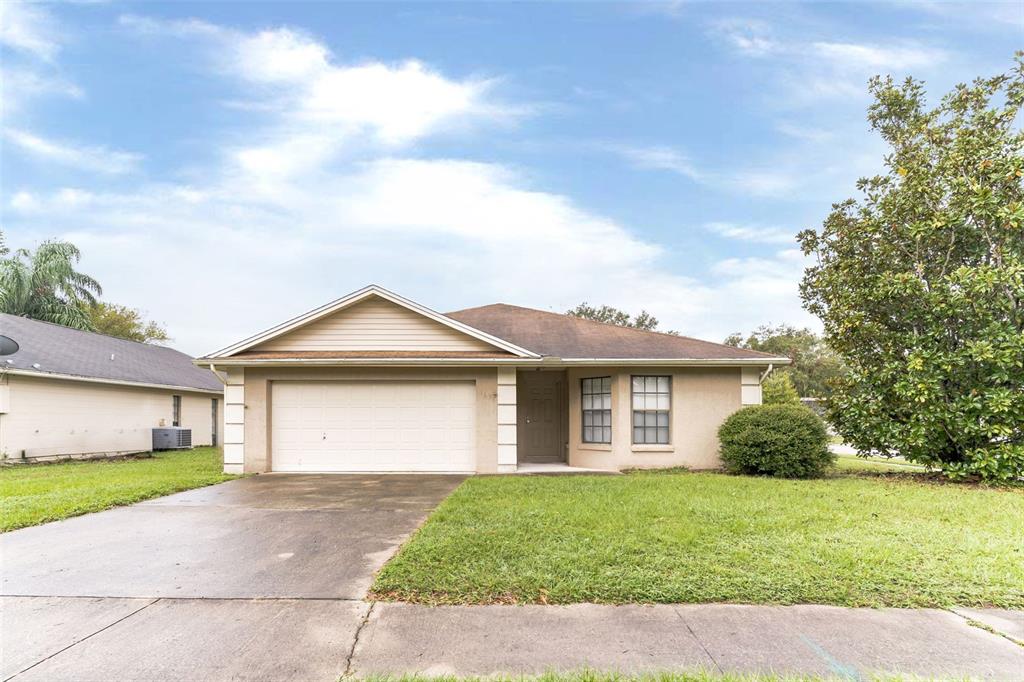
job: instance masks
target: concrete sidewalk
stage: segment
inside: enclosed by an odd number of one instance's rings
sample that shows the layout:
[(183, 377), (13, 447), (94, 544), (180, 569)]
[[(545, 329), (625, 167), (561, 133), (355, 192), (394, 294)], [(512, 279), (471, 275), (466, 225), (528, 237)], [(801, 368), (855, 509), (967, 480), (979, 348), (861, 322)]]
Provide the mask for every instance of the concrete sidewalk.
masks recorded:
[(804, 674), (857, 680), (875, 673), (902, 673), (934, 678), (1024, 680), (1024, 647), (1005, 636), (970, 624), (968, 618), (1019, 633), (1024, 626), (1024, 611), (974, 610), (967, 617), (941, 610), (859, 609), (807, 605), (784, 607), (729, 605), (624, 605), (435, 607), (377, 603), (357, 637), (349, 672), (358, 675), (416, 673), (435, 675), (539, 674), (549, 670), (568, 671), (585, 668), (632, 673), (702, 669), (714, 672)]
[(283, 599), (15, 597), (0, 597), (4, 634), (0, 651), (6, 678), (26, 682), (193, 679), (330, 681), (373, 674), (524, 675), (585, 669), (622, 672), (693, 671), (819, 675), (839, 679), (866, 679), (873, 673), (899, 672), (928, 678), (1024, 680), (1024, 647), (1010, 638), (1024, 636), (1024, 611), (965, 610), (960, 614), (942, 610), (850, 609), (824, 606), (656, 605), (490, 606), (436, 607), (342, 599)]

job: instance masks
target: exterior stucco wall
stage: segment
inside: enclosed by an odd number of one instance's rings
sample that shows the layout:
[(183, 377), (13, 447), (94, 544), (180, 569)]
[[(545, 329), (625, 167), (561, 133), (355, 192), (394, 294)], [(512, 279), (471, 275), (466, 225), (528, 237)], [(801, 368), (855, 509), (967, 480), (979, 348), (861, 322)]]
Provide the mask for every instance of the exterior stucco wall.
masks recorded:
[(476, 388), (476, 427), (477, 473), (496, 473), (498, 469), (498, 394), (497, 370), (493, 368), (357, 368), (336, 367), (308, 368), (272, 368), (246, 367), (244, 373), (244, 460), (243, 469), (245, 473), (264, 473), (272, 470), (271, 433), (271, 412), (273, 396), (273, 381), (328, 381), (333, 380), (356, 381), (436, 381), (451, 380), (474, 381)]
[[(657, 368), (589, 367), (568, 369), (569, 399), (569, 466), (620, 470), (634, 468), (657, 468), (683, 466), (693, 469), (708, 469), (720, 466), (717, 430), (726, 417), (741, 407), (741, 368)], [(667, 445), (632, 445), (631, 379), (632, 375), (667, 375), (672, 377), (670, 432), (671, 443)], [(612, 441), (610, 445), (582, 443), (581, 426), (580, 382), (584, 377), (612, 377)]]
[(150, 451), (152, 444), (151, 428), (171, 425), (173, 416), (172, 395), (182, 395), (181, 426), (192, 429), (193, 445), (210, 445), (212, 433), (212, 398), (218, 398), (218, 420), (222, 414), (222, 396), (214, 394), (117, 385), (78, 381), (8, 375), (5, 380), (9, 397), (6, 413), (0, 414), (0, 452), (8, 458), (20, 458), (24, 450), (26, 459), (74, 455), (79, 456)]

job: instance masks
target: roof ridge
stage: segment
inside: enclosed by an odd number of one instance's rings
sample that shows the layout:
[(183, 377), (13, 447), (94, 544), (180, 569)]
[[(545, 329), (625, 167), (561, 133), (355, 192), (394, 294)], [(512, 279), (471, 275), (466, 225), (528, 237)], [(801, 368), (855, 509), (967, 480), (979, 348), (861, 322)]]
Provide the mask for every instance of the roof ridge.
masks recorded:
[(766, 357), (776, 357), (768, 353), (751, 349), (744, 349), (726, 344), (707, 340), (681, 334), (673, 334), (663, 331), (639, 329), (634, 327), (580, 317), (566, 313), (560, 313), (507, 303), (499, 302), (452, 311), (444, 314), (449, 315), (496, 306), (505, 306), (564, 318), (568, 318), (586, 323), (601, 325), (636, 332), (661, 335), (669, 338), (684, 339), (710, 345), (737, 349), (760, 354)]
[(92, 335), (127, 343), (131, 343), (141, 345), (147, 348), (156, 348), (168, 350), (188, 355), (169, 346), (133, 340), (89, 330), (79, 329), (44, 320), (40, 320), (23, 315), (16, 315), (8, 313), (0, 313), (0, 315), (3, 315), (29, 321), (29, 322), (47, 325), (69, 331)]

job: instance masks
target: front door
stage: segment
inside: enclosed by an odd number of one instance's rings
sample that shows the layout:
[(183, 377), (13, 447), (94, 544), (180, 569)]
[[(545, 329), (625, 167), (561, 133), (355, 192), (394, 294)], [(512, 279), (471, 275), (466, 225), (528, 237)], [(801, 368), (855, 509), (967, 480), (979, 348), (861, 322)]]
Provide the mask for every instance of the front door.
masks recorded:
[(565, 373), (560, 371), (545, 371), (528, 370), (517, 373), (518, 461), (523, 462), (564, 462), (566, 458), (567, 426), (567, 398)]

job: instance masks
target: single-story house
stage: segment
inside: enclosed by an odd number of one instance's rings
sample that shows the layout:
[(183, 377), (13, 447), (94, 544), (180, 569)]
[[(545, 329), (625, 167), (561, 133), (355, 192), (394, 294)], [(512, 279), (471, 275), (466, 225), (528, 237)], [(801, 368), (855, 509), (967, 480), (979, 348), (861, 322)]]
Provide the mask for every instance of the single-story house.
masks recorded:
[(504, 473), (546, 464), (613, 470), (678, 466), (709, 468), (719, 465), (717, 430), (724, 419), (742, 406), (761, 403), (761, 381), (774, 365), (789, 364), (789, 359), (686, 337), (627, 328), (501, 303), (441, 314), (377, 286), (369, 286), (195, 361), (226, 376), (224, 458), (226, 472), (427, 472)]
[(7, 314), (0, 314), (0, 334), (14, 340), (20, 346), (15, 353), (0, 357), (0, 456), (6, 461), (118, 455), (152, 450), (152, 428), (176, 426), (191, 429), (193, 446), (217, 444), (221, 434), (223, 385), (215, 374), (195, 366), (190, 356), (169, 348), (125, 340)]

